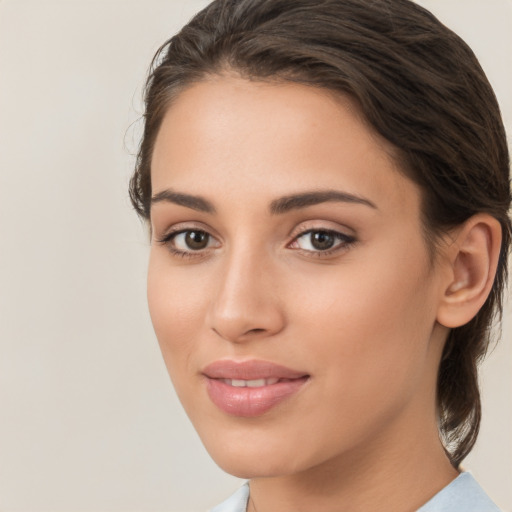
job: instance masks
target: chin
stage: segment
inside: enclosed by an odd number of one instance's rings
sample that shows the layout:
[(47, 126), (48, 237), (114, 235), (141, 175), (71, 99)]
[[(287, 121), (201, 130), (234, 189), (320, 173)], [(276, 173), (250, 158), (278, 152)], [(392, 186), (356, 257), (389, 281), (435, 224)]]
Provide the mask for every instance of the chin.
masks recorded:
[(289, 475), (297, 472), (298, 468), (293, 468), (289, 461), (278, 460), (274, 457), (255, 456), (239, 455), (233, 454), (233, 456), (226, 455), (216, 456), (212, 456), (213, 459), (220, 468), (227, 473), (236, 477), (244, 479), (248, 479), (268, 477), (275, 477)]
[(305, 443), (288, 436), (287, 442), (282, 441), (287, 437), (276, 433), (271, 433), (264, 430), (239, 428), (221, 432), (213, 430), (205, 433), (198, 432), (208, 452), (217, 465), (226, 472), (234, 476), (245, 479), (260, 477), (273, 477), (289, 475), (303, 471), (319, 462), (312, 456), (308, 457), (306, 449), (302, 450), (297, 448)]

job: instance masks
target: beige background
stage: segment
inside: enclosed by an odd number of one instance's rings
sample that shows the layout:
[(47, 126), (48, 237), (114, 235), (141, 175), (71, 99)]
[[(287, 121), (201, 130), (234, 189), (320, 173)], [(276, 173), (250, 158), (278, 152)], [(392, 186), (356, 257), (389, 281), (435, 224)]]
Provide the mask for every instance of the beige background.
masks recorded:
[[(203, 511), (236, 489), (239, 481), (222, 473), (207, 456), (172, 392), (151, 328), (145, 301), (145, 275), (147, 242), (143, 227), (131, 212), (126, 189), (137, 141), (141, 88), (148, 63), (157, 47), (206, 2), (197, 0), (0, 0), (0, 511), (170, 511)], [(466, 464), (501, 506), (512, 511), (512, 309), (508, 304), (503, 343), (493, 353), (483, 369), (484, 422), (479, 444)], [(424, 0), (424, 4), (462, 35), (475, 49), (496, 89), (510, 133), (512, 129), (512, 65), (512, 2), (507, 0)]]

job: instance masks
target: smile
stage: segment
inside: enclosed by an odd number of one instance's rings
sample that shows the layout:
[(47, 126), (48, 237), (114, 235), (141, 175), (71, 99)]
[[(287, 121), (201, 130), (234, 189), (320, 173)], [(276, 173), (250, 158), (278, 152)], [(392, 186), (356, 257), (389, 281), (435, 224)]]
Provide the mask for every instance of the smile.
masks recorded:
[(268, 379), (255, 379), (251, 380), (233, 379), (221, 379), (221, 381), (228, 385), (235, 387), (251, 387), (253, 388), (266, 386), (270, 385), (275, 384), (281, 380), (277, 378), (270, 378)]
[(206, 378), (206, 389), (210, 399), (220, 410), (229, 415), (243, 417), (253, 417), (260, 416), (297, 393), (311, 377), (307, 374), (265, 361), (254, 361), (245, 362), (225, 361), (218, 361), (204, 368), (203, 374)]

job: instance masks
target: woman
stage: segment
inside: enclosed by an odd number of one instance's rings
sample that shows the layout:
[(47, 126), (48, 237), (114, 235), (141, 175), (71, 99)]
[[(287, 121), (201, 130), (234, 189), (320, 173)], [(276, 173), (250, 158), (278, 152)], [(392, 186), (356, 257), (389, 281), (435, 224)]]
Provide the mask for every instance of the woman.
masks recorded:
[(510, 237), (509, 161), (503, 125), (493, 92), (470, 48), (429, 13), (408, 0), (216, 0), (159, 50), (146, 87), (145, 129), (130, 190), (134, 207), (150, 224), (152, 242), (148, 278), (148, 299), (153, 324), (172, 380), (185, 409), (212, 457), (227, 472), (251, 480), (215, 512), (360, 511), (498, 511), (469, 473), (461, 473), (459, 465), (476, 440), (481, 415), (476, 367), (488, 347), (490, 324), (500, 311)]

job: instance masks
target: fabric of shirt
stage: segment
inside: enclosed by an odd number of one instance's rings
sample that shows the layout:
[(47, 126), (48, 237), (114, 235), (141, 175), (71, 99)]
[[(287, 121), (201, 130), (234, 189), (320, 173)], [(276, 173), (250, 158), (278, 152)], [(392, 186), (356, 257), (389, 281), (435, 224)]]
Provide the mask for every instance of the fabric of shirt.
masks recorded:
[[(431, 499), (424, 505), (417, 510), (417, 512), (501, 512), (499, 508), (495, 505), (471, 474), (468, 472), (463, 472), (454, 480)], [(209, 511), (211, 512), (246, 512), (249, 495), (249, 483), (245, 483), (242, 487), (237, 490), (232, 496), (222, 503)]]

